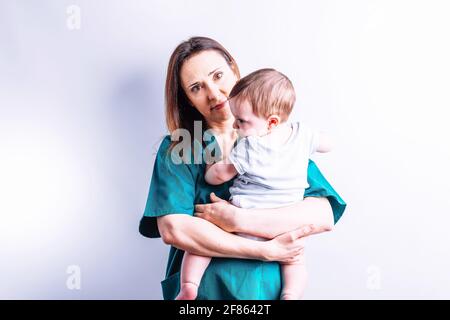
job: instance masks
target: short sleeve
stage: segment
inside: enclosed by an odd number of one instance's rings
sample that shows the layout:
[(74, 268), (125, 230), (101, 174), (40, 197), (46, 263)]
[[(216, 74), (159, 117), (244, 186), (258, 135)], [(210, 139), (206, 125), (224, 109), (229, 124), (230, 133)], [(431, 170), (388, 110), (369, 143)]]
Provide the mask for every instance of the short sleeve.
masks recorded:
[(248, 137), (240, 139), (237, 144), (231, 151), (228, 157), (229, 161), (233, 164), (239, 174), (242, 175), (247, 172), (248, 172), (249, 168), (249, 163), (251, 158), (249, 154), (250, 150), (250, 143)]
[(304, 197), (326, 197), (329, 201), (333, 210), (334, 222), (335, 224), (339, 220), (346, 208), (346, 204), (340, 196), (333, 188), (325, 178), (320, 171), (315, 163), (311, 160), (309, 160), (307, 177), (308, 179), (309, 188), (305, 190)]
[(193, 215), (194, 211), (195, 189), (195, 180), (190, 169), (188, 163), (176, 164), (172, 161), (168, 151), (171, 141), (169, 136), (163, 140), (158, 151), (155, 162), (145, 209), (144, 214), (140, 222), (139, 231), (143, 236), (154, 238), (161, 237), (157, 225), (156, 218), (162, 216), (169, 214), (186, 214)]

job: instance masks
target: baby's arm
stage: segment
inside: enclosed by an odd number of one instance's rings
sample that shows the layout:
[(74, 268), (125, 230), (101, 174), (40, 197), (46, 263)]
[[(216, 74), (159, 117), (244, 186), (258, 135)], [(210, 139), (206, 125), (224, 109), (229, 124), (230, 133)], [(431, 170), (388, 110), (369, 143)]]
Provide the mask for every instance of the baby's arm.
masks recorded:
[(205, 179), (207, 183), (214, 185), (218, 185), (228, 181), (235, 177), (237, 173), (238, 173), (233, 164), (232, 164), (223, 160), (212, 165), (208, 165), (206, 170)]
[(320, 132), (318, 135), (318, 142), (316, 152), (322, 153), (326, 153), (331, 151), (333, 146), (332, 140), (331, 140), (330, 136), (324, 133)]

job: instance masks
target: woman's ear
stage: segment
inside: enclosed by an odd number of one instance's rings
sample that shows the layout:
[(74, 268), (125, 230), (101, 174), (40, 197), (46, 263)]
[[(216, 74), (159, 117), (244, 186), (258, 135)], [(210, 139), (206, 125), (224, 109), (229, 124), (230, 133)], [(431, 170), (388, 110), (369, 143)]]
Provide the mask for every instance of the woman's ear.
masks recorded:
[(270, 115), (268, 119), (268, 129), (271, 130), (273, 129), (281, 123), (281, 120), (279, 116), (277, 115)]

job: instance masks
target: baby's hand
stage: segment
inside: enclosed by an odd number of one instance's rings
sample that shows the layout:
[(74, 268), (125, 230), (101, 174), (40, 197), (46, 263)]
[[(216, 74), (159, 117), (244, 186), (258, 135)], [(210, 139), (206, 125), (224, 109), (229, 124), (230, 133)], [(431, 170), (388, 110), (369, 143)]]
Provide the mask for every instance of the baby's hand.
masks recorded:
[(320, 134), (319, 132), (319, 141), (316, 152), (322, 153), (326, 153), (331, 151), (333, 146), (332, 140), (329, 135), (321, 132)]

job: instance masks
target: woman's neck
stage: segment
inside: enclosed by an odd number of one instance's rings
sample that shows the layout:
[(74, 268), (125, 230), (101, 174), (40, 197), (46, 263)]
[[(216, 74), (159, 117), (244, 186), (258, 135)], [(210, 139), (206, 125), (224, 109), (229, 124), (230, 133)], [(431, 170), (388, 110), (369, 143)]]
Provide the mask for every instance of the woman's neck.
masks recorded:
[(234, 119), (232, 118), (229, 120), (227, 120), (220, 123), (213, 123), (209, 124), (210, 128), (214, 131), (214, 135), (220, 147), (223, 156), (228, 156), (238, 136), (237, 132), (233, 129), (233, 125)]
[(230, 133), (234, 132), (233, 126), (234, 118), (230, 117), (232, 118), (219, 122), (209, 122), (208, 124), (209, 128), (213, 130), (216, 135), (222, 135), (226, 136), (232, 134)]

